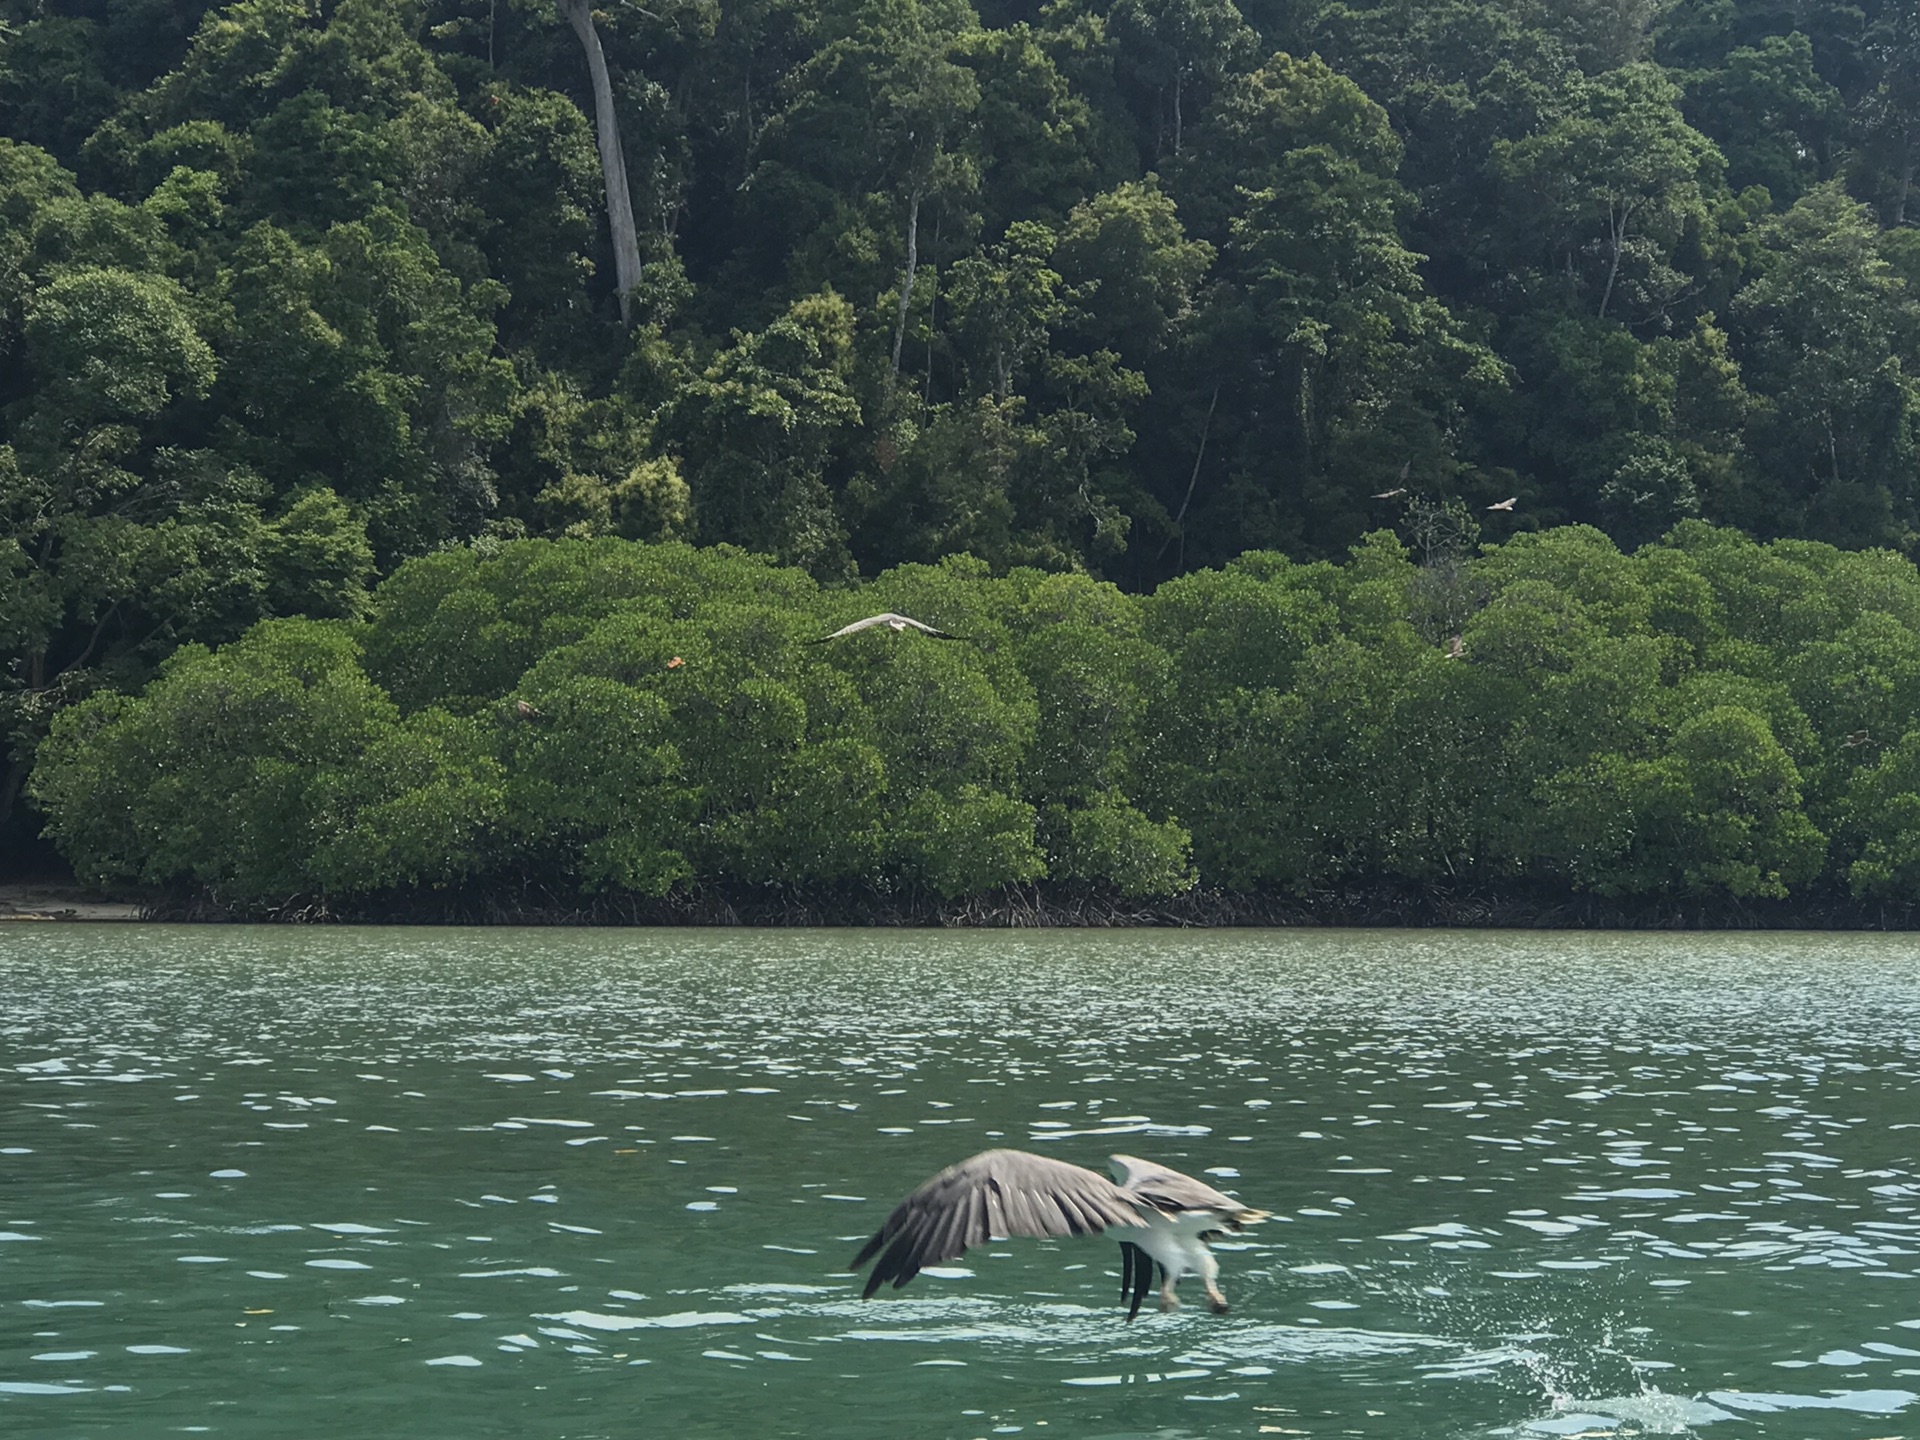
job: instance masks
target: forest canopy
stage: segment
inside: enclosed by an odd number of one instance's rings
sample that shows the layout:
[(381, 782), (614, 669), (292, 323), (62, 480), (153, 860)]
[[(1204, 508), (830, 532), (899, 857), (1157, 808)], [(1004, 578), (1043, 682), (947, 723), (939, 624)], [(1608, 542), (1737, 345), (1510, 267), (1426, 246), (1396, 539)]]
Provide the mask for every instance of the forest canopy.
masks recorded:
[[(739, 550), (607, 539), (484, 543), (407, 561), (375, 593), (368, 619), (266, 619), (222, 649), (184, 646), (140, 697), (101, 693), (58, 716), (32, 782), (57, 842), (84, 879), (200, 890), (242, 907), (457, 891), (580, 899), (726, 893), (977, 896), (1038, 881), (1116, 896), (1169, 897), (1200, 883), (1241, 893), (1309, 896), (1342, 886), (1476, 886), (1627, 901), (1745, 902), (1822, 894), (1904, 902), (1920, 884), (1920, 573), (1904, 557), (1793, 540), (1767, 544), (1690, 520), (1629, 556), (1591, 526), (1524, 534), (1473, 558), (1423, 565), (1387, 531), (1367, 536), (1340, 565), (1257, 551), (1136, 596), (1087, 576), (1018, 568), (998, 577), (972, 556), (896, 567), (854, 592)], [(963, 640), (877, 629), (809, 644), (880, 606), (924, 618)]]
[[(1479, 540), (1604, 533), (1625, 553), (1673, 531), (1914, 554), (1920, 531), (1920, 12), (1902, 0), (1245, 0), (654, 0), (591, 11), (579, 0), (0, 0), (0, 847), (30, 839), (29, 775), (57, 716), (95, 695), (86, 724), (132, 726), (198, 674), (329, 676), (395, 767), (441, 757), (446, 814), (491, 795), (474, 706), (516, 692), (522, 670), (424, 686), (378, 659), (398, 596), (439, 564), (495, 573), (524, 542), (725, 545), (770, 557), (764, 582), (819, 597), (879, 575), (974, 575), (979, 585), (1085, 584), (1158, 615), (1202, 575), (1340, 562), (1369, 534), (1394, 530), (1414, 558), (1412, 625)], [(977, 806), (1067, 804), (1028, 776), (1030, 742), (1017, 739), (942, 803), (979, 820), (991, 865), (1065, 866), (1047, 821), (1024, 842)], [(1116, 824), (1163, 859), (1184, 824), (1202, 874), (1219, 863), (1197, 800), (1161, 777)], [(611, 884), (719, 864), (720, 849), (667, 861), (633, 837), (576, 862)], [(969, 683), (1002, 698), (1015, 736), (1039, 673), (1005, 649)], [(633, 567), (747, 564), (671, 547)], [(452, 829), (481, 854), (498, 801)], [(1732, 745), (1736, 722), (1702, 713), (1699, 745)], [(852, 748), (836, 783), (875, 786)], [(944, 818), (875, 820), (894, 835)], [(608, 202), (616, 169), (634, 224)]]

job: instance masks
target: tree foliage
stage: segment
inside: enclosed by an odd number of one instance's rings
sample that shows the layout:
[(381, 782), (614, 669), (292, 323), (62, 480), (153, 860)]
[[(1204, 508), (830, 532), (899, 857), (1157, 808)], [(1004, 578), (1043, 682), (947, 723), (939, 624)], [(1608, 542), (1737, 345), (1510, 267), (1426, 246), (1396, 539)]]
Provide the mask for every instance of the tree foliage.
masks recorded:
[[(1019, 567), (999, 576), (975, 558), (899, 566), (852, 591), (742, 552), (612, 538), (509, 542), (409, 560), (373, 594), (363, 618), (262, 620), (224, 645), (181, 648), (139, 696), (103, 692), (58, 714), (31, 783), (64, 855), (89, 879), (194, 885), (252, 904), (474, 885), (663, 896), (706, 887), (970, 896), (1040, 880), (1142, 896), (1174, 895), (1196, 884), (1307, 897), (1335, 885), (1483, 885), (1634, 900), (1747, 901), (1835, 891), (1872, 899), (1908, 896), (1920, 865), (1920, 571), (1902, 557), (1795, 540), (1766, 544), (1694, 520), (1630, 554), (1589, 526), (1534, 532), (1471, 556), (1418, 559), (1387, 531), (1371, 534), (1339, 565), (1257, 551), (1137, 597), (1094, 578)], [(884, 608), (913, 613), (964, 641), (877, 630), (810, 645), (850, 618)], [(1439, 565), (1470, 604), (1448, 613), (1430, 603)]]
[[(1255, 550), (1326, 562), (1385, 526), (1422, 549), (1432, 515), (1481, 516), (1489, 539), (1578, 524), (1640, 546), (1688, 520), (1913, 555), (1920, 536), (1920, 200), (1920, 22), (1904, 0), (1307, 0), (1070, 0), (1015, 7), (932, 0), (603, 7), (574, 3), (0, 0), (0, 846), (30, 834), (14, 806), (53, 715), (95, 691), (133, 692), (182, 644), (225, 645), (262, 618), (355, 618), (378, 580), (462, 547), (607, 537), (749, 547), (832, 585), (961, 555), (1149, 591)], [(1078, 825), (1088, 855), (1142, 830), (1094, 795), (1046, 794), (1031, 832), (1046, 846)], [(1420, 566), (1425, 618), (1460, 615), (1464, 571)], [(624, 169), (634, 232), (610, 230), (608, 155)], [(1400, 672), (1375, 677), (1417, 712), (1427, 680)], [(1361, 655), (1327, 684), (1371, 683)]]

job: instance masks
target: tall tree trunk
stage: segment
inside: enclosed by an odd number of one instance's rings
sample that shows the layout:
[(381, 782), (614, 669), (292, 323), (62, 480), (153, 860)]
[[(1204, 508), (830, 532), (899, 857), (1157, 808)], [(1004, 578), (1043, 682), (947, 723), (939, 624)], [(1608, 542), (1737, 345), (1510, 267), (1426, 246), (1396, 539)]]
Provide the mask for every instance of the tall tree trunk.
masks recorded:
[[(940, 274), (937, 268), (932, 282), (933, 290), (929, 300), (929, 321), (926, 356), (926, 367), (923, 388), (923, 400), (931, 404), (932, 367), (934, 362), (934, 337), (937, 331), (938, 321), (937, 313)], [(943, 211), (937, 209), (934, 243), (936, 258), (940, 252), (941, 226)]]
[(616, 289), (623, 323), (630, 323), (631, 292), (638, 283), (642, 269), (625, 164), (621, 147), (610, 79), (603, 51), (593, 21), (589, 0), (557, 0), (560, 12), (574, 30), (585, 52), (593, 91), (598, 147), (603, 169), (610, 229), (614, 248)]
[(1611, 258), (1609, 273), (1598, 311), (1599, 318), (1605, 318), (1621, 270), (1628, 227), (1633, 208), (1631, 203), (1624, 202), (1617, 208), (1609, 206), (1609, 234)]
[(891, 364), (892, 376), (897, 378), (901, 367), (904, 337), (917, 267), (917, 238), (918, 218), (923, 196), (923, 186), (916, 182), (910, 198), (906, 240), (905, 269), (898, 308)]
[(756, 141), (753, 118), (752, 77), (750, 60), (743, 83), (743, 103), (742, 112), (745, 140), (741, 153), (741, 170), (739, 184), (744, 185), (750, 176), (754, 149)]
[(1182, 99), (1183, 75), (1177, 69), (1173, 89), (1173, 116), (1174, 120), (1173, 153), (1176, 158), (1180, 156), (1182, 144)]
[(1181, 505), (1172, 522), (1172, 529), (1155, 557), (1156, 563), (1177, 537), (1181, 541), (1177, 567), (1184, 570), (1184, 519), (1193, 496), (1203, 461), (1211, 426), (1220, 393), (1220, 385), (1215, 385), (1201, 431), (1195, 460)]

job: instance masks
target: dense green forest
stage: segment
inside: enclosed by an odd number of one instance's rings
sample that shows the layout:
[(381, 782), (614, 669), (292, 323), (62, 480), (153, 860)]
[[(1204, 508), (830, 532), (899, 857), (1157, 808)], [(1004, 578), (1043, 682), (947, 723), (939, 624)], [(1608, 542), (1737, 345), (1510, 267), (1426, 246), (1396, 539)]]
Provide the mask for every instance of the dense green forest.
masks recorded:
[[(479, 544), (408, 561), (376, 592), (369, 621), (270, 619), (221, 649), (183, 647), (140, 698), (101, 694), (62, 713), (33, 778), (59, 842), (84, 877), (209, 889), (229, 901), (272, 905), (467, 888), (506, 898), (710, 891), (974, 896), (1040, 879), (1125, 896), (1174, 895), (1199, 881), (1242, 893), (1305, 894), (1350, 884), (1467, 885), (1608, 897), (1747, 900), (1824, 892), (1903, 902), (1920, 887), (1920, 574), (1904, 557), (1793, 540), (1762, 544), (1691, 520), (1629, 556), (1588, 526), (1521, 535), (1476, 557), (1423, 564), (1383, 531), (1339, 565), (1256, 551), (1135, 597), (1092, 577), (1019, 568), (997, 578), (975, 557), (897, 567), (855, 593), (740, 551), (606, 539)], [(929, 618), (964, 641), (875, 629), (820, 645), (805, 644), (880, 603)]]
[[(250, 895), (247, 865), (107, 839), (75, 782), (214, 675), (340, 676), (400, 771), (434, 749), (477, 809), (447, 831), (448, 854), (312, 873), (334, 887), (500, 871), (502, 839), (527, 820), (522, 751), (562, 732), (544, 688), (582, 637), (560, 624), (552, 653), (479, 656), (448, 620), (419, 640), (481, 667), (471, 678), (405, 679), (393, 651), (434, 583), (506, 604), (496, 577), (574, 563), (791, 604), (784, 636), (940, 574), (1007, 630), (1003, 644), (886, 651), (966, 671), (1010, 705), (1005, 749), (951, 794), (847, 718), (881, 833), (816, 862), (951, 883), (910, 836), (954, 807), (1005, 807), (1005, 874), (1118, 875), (1085, 829), (1134, 836), (1140, 877), (1198, 872), (1223, 884), (1288, 883), (1321, 863), (1231, 861), (1220, 806), (1254, 781), (1166, 768), (1248, 706), (1322, 703), (1287, 677), (1330, 644), (1392, 627), (1344, 608), (1391, 530), (1410, 548), (1405, 624), (1427, 649), (1379, 679), (1395, 694), (1466, 636), (1452, 676), (1486, 673), (1475, 608), (1505, 593), (1512, 538), (1581, 524), (1633, 551), (1692, 519), (1712, 524), (1602, 570), (1706, 552), (1908, 584), (1894, 559), (1738, 545), (1727, 531), (1913, 554), (1920, 524), (1920, 10), (1900, 0), (1389, 0), (657, 0), (589, 9), (585, 0), (0, 0), (0, 854), (23, 854), (50, 804), (70, 855), (102, 871), (207, 875)], [(1092, 630), (1180, 679), (1139, 689), (1153, 726), (1069, 791), (1047, 761), (1059, 724), (1020, 612), (1051, 585), (1106, 608)], [(1200, 696), (1179, 596), (1257, 583), (1332, 607), (1246, 694)], [(1662, 694), (1711, 671), (1793, 696), (1825, 746), (1826, 723), (1782, 671), (1811, 633), (1764, 634), (1720, 591), (1712, 624), (1580, 614), (1619, 643), (1692, 647), (1687, 665), (1660, 651)], [(792, 834), (752, 861), (713, 839), (631, 870), (582, 820), (557, 821), (538, 863), (621, 886), (662, 874), (776, 876), (805, 848)], [(1786, 715), (1742, 691), (1808, 789), (1801, 858), (1750, 862), (1785, 884), (1839, 865), (1843, 791)], [(715, 635), (711, 653), (800, 697), (806, 717), (886, 713), (878, 692), (811, 694), (851, 660), (774, 661)], [(675, 710), (659, 762), (709, 838), (727, 806)], [(1498, 874), (1525, 848), (1429, 820), (1425, 853)], [(1591, 752), (1655, 766), (1694, 721), (1657, 705), (1642, 747)], [(1475, 804), (1555, 814), (1548, 795), (1501, 788), (1483, 755)], [(553, 725), (494, 733), (482, 721), (505, 695), (526, 697)], [(1844, 760), (1879, 763), (1905, 726), (1882, 722)], [(699, 605), (659, 600), (660, 624), (717, 625)], [(44, 737), (91, 695), (54, 747), (55, 770), (30, 780)], [(742, 546), (767, 564), (631, 542)], [(1393, 868), (1411, 839), (1339, 860)], [(690, 653), (675, 679), (713, 684)], [(1552, 542), (1599, 554), (1588, 529)]]

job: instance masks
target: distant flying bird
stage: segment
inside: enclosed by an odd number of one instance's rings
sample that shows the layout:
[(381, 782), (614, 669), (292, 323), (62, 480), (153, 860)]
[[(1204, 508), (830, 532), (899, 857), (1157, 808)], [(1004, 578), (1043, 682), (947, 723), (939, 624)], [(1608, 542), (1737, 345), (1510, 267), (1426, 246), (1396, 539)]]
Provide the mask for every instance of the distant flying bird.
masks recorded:
[(1870, 743), (1870, 735), (1868, 730), (1860, 729), (1847, 735), (1842, 742), (1843, 748), (1851, 748)]
[(963, 640), (968, 638), (938, 629), (910, 617), (892, 612), (886, 612), (853, 622), (826, 636), (805, 642), (809, 644), (822, 644), (870, 629), (884, 626), (897, 634), (910, 628), (936, 639), (947, 640)]
[(686, 663), (682, 657), (676, 655), (666, 662), (665, 668), (672, 670), (683, 667)]
[(1390, 489), (1387, 491), (1374, 494), (1371, 498), (1381, 500), (1398, 497), (1408, 493), (1407, 488), (1403, 486)]
[(1456, 634), (1450, 640), (1446, 653), (1444, 658), (1455, 659), (1464, 658), (1464, 645), (1463, 636)]
[(1517, 502), (1517, 495), (1484, 507), (1489, 511), (1504, 511), (1509, 512), (1513, 510)]
[(1206, 1241), (1268, 1218), (1270, 1212), (1254, 1209), (1198, 1180), (1150, 1161), (1117, 1154), (1109, 1158), (1116, 1181), (1081, 1166), (1019, 1150), (998, 1149), (980, 1153), (935, 1175), (903, 1199), (848, 1267), (855, 1270), (875, 1259), (861, 1298), (870, 1298), (884, 1283), (900, 1289), (926, 1266), (945, 1263), (994, 1237), (1046, 1238), (1100, 1233), (1110, 1227), (1122, 1227), (1122, 1296), (1130, 1323), (1137, 1315), (1157, 1266), (1161, 1274), (1160, 1307), (1169, 1311), (1180, 1307), (1174, 1288), (1186, 1275), (1200, 1275), (1214, 1313), (1225, 1313), (1229, 1306), (1217, 1283), (1219, 1267)]
[(530, 720), (542, 717), (542, 712), (532, 704), (524, 699), (518, 699), (516, 703), (516, 711), (520, 718)]

